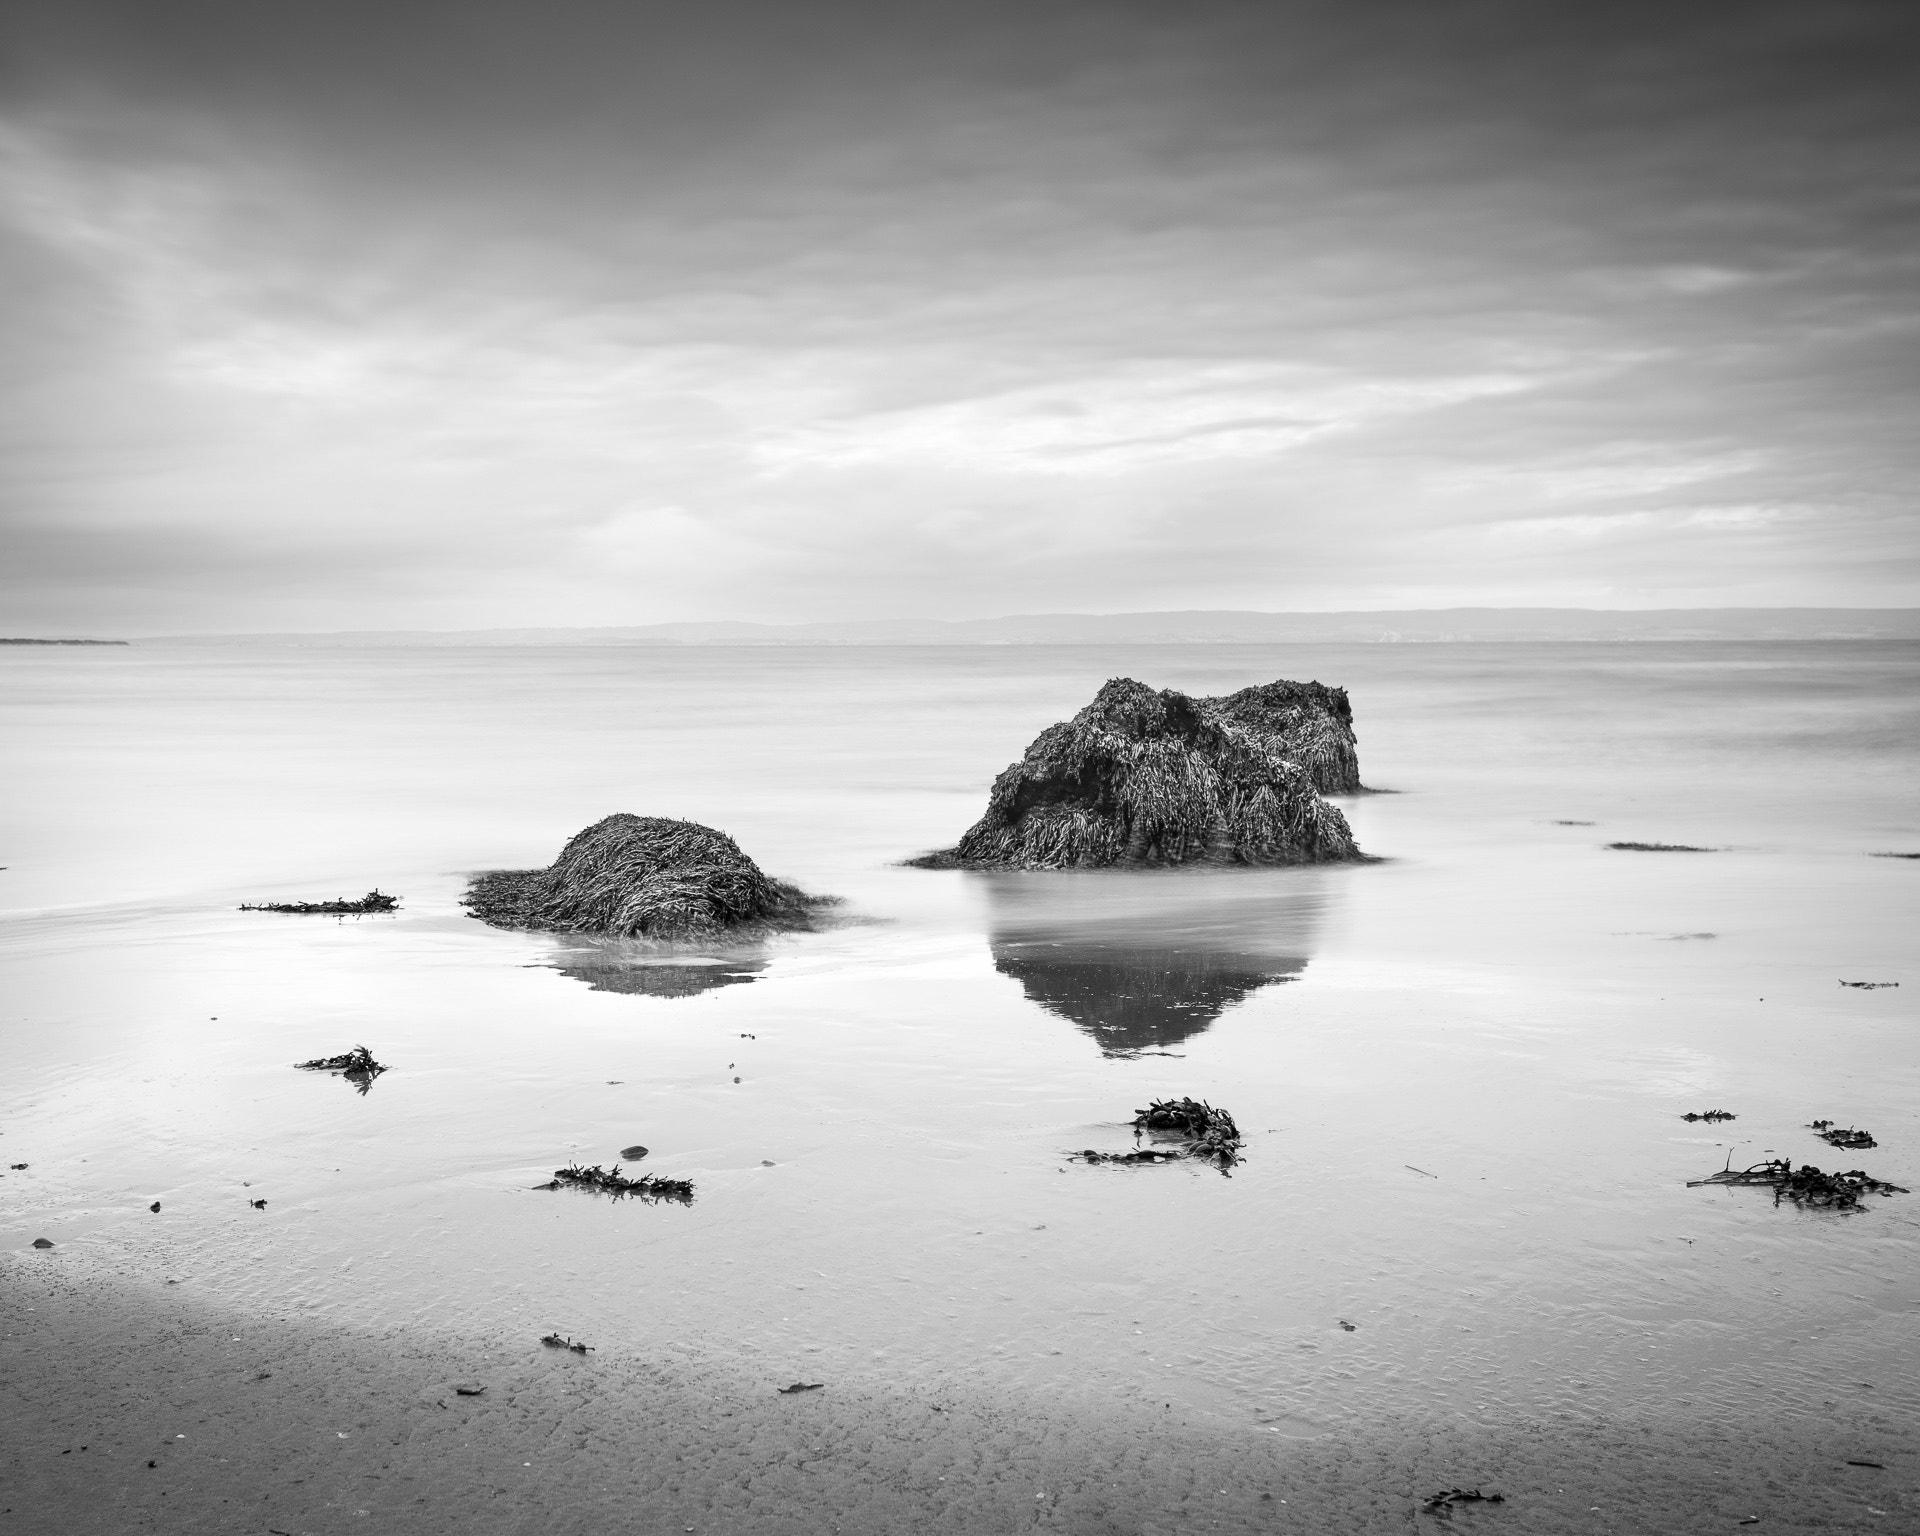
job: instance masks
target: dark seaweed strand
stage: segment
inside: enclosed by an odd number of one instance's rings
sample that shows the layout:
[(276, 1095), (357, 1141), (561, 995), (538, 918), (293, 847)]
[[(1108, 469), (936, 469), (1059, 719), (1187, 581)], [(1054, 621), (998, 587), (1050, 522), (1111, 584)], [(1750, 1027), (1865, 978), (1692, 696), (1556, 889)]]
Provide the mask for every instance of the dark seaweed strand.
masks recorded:
[(375, 889), (356, 900), (339, 899), (317, 902), (293, 902), (250, 904), (241, 904), (239, 911), (266, 911), (284, 913), (334, 915), (359, 915), (390, 912), (396, 910), (399, 897), (384, 894)]
[(596, 1165), (588, 1168), (571, 1162), (566, 1168), (554, 1170), (554, 1188), (563, 1185), (594, 1190), (619, 1198), (635, 1197), (650, 1201), (666, 1200), (684, 1204), (692, 1203), (694, 1192), (692, 1182), (650, 1174), (634, 1179), (621, 1175), (621, 1164), (617, 1163), (609, 1170)]

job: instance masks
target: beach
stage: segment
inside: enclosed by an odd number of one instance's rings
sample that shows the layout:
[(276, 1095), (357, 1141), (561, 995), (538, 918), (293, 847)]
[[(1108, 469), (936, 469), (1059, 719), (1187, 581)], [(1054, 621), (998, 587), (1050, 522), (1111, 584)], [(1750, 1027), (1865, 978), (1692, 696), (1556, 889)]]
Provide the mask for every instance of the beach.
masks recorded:
[[(1913, 888), (1920, 848), (1920, 649), (1906, 642), (1757, 644), (344, 650), (148, 647), (0, 657), (6, 1084), (0, 1095), (7, 1520), (24, 1530), (1075, 1531), (1497, 1529), (1533, 1532), (1900, 1529), (1920, 1506), (1920, 1196), (1875, 1197), (1851, 1215), (1688, 1182), (1780, 1154), (1920, 1188), (1920, 1036), (1914, 1031)], [(965, 830), (998, 770), (1115, 675), (1211, 693), (1290, 676), (1349, 688), (1369, 793), (1338, 801), (1376, 865), (1001, 877), (898, 867)], [(729, 831), (770, 873), (845, 900), (820, 931), (675, 954), (486, 928), (458, 904), (469, 871), (542, 865), (581, 826), (619, 810), (693, 818)], [(1127, 1147), (1137, 1106), (1184, 1092), (1230, 1107), (1248, 1138), (1235, 1169), (1087, 1167), (1074, 1152)], [(538, 1188), (565, 1162), (607, 1163), (642, 1142), (642, 1169), (694, 1183), (688, 1207)], [(347, 920), (237, 911), (242, 902), (356, 896), (373, 886), (403, 898), (397, 914)], [(365, 1043), (392, 1068), (366, 1091), (291, 1064)], [(1872, 1129), (1873, 1151), (1831, 1151), (1807, 1129), (1815, 1117)], [(1503, 1499), (1423, 1509), (1452, 1488)]]

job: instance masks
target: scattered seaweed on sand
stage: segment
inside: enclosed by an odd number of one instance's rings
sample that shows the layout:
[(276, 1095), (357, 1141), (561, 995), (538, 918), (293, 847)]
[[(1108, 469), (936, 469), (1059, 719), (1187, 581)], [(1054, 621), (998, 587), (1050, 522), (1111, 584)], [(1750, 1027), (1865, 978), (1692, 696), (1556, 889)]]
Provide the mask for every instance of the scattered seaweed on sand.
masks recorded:
[(1862, 1198), (1869, 1194), (1888, 1195), (1911, 1192), (1903, 1187), (1873, 1178), (1860, 1169), (1829, 1174), (1808, 1163), (1794, 1169), (1789, 1159), (1772, 1159), (1737, 1172), (1729, 1167), (1704, 1179), (1688, 1181), (1688, 1188), (1709, 1185), (1755, 1185), (1773, 1188), (1776, 1206), (1784, 1197), (1803, 1207), (1842, 1210), (1860, 1209)]
[(1483, 1493), (1477, 1488), (1472, 1490), (1453, 1488), (1432, 1495), (1423, 1501), (1422, 1510), (1442, 1518), (1450, 1519), (1456, 1506), (1472, 1503), (1504, 1503), (1504, 1495), (1497, 1493)]
[(561, 1349), (583, 1355), (589, 1352), (592, 1347), (580, 1342), (573, 1341), (570, 1337), (559, 1335), (557, 1331), (541, 1337), (541, 1343), (550, 1348)]
[(1920, 852), (1897, 851), (1870, 852), (1869, 857), (1890, 859), (1909, 860), (1920, 860)]
[[(1267, 723), (1290, 710), (1332, 723), (1314, 727), (1316, 742), (1335, 729), (1352, 734), (1330, 705), (1305, 699), (1271, 705), (1250, 697), (1278, 690), (1319, 690), (1318, 684), (1275, 683), (1223, 699), (1199, 699), (1120, 678), (1109, 680), (1073, 719), (1050, 726), (993, 782), (985, 813), (953, 848), (906, 861), (917, 868), (1042, 869), (1168, 866), (1186, 864), (1292, 865), (1364, 860), (1340, 811), (1323, 799), (1312, 763), (1331, 764), (1338, 755), (1324, 742), (1307, 752)], [(1343, 691), (1323, 691), (1345, 711)]]
[(825, 1383), (807, 1383), (797, 1381), (790, 1385), (776, 1389), (781, 1395), (793, 1395), (813, 1391), (824, 1390)]
[(1703, 1112), (1689, 1112), (1679, 1117), (1688, 1122), (1707, 1122), (1714, 1123), (1731, 1121), (1737, 1118), (1734, 1113), (1721, 1110), (1711, 1110)]
[(1619, 851), (1684, 852), (1695, 853), (1711, 852), (1716, 850), (1702, 846), (1638, 841), (1616, 841), (1606, 845), (1607, 849)]
[(297, 1068), (304, 1070), (325, 1071), (339, 1075), (354, 1084), (358, 1092), (365, 1096), (377, 1077), (389, 1070), (389, 1066), (377, 1062), (368, 1048), (361, 1044), (353, 1050), (333, 1057), (319, 1058), (295, 1064)]
[(690, 1205), (695, 1197), (691, 1181), (648, 1174), (636, 1179), (625, 1177), (618, 1162), (609, 1170), (596, 1165), (588, 1168), (571, 1162), (567, 1167), (555, 1170), (553, 1181), (533, 1188), (552, 1191), (563, 1187), (581, 1188), (607, 1194), (616, 1199), (637, 1198), (651, 1202), (668, 1201)]
[(1808, 1128), (1814, 1131), (1821, 1139), (1834, 1147), (1851, 1150), (1874, 1149), (1878, 1144), (1874, 1137), (1868, 1132), (1849, 1127), (1844, 1129), (1836, 1127), (1833, 1121), (1821, 1119), (1810, 1123)]
[(1185, 1158), (1212, 1161), (1224, 1170), (1238, 1162), (1243, 1139), (1229, 1112), (1189, 1097), (1152, 1102), (1146, 1109), (1137, 1110), (1133, 1121), (1136, 1137), (1146, 1131), (1179, 1138), (1181, 1145), (1176, 1149), (1145, 1147), (1122, 1153), (1110, 1153), (1089, 1149), (1071, 1154), (1073, 1160), (1091, 1163), (1137, 1164), (1170, 1162)]
[(792, 885), (767, 877), (727, 834), (692, 822), (620, 813), (603, 819), (572, 837), (551, 866), (539, 870), (493, 871), (474, 876), (462, 901), (474, 916), (494, 926), (670, 940), (712, 936), (720, 931), (769, 931), (810, 927), (814, 913), (834, 899), (807, 895)]
[(239, 911), (263, 911), (300, 914), (342, 915), (362, 915), (397, 911), (398, 897), (384, 894), (374, 889), (358, 900), (339, 899), (317, 902), (284, 902), (253, 904), (241, 904)]
[(1843, 987), (1864, 990), (1873, 990), (1899, 987), (1899, 982), (1884, 982), (1840, 980), (1839, 984)]

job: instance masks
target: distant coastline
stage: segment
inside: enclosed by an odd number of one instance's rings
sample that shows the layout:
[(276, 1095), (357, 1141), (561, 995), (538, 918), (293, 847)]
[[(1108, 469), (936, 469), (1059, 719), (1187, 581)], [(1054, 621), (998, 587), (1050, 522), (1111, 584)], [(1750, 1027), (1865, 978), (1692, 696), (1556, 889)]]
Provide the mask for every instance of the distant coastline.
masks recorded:
[(143, 639), (174, 644), (331, 648), (559, 646), (938, 646), (1007, 645), (1649, 642), (1654, 643), (1920, 639), (1920, 608), (1764, 608), (1611, 610), (1536, 608), (1462, 608), (1422, 610), (1310, 612), (1209, 611), (1020, 615), (968, 620), (884, 620), (775, 624), (719, 621), (607, 627), (365, 631), (154, 636)]
[(127, 646), (133, 642), (125, 640), (0, 637), (0, 645), (33, 646)]

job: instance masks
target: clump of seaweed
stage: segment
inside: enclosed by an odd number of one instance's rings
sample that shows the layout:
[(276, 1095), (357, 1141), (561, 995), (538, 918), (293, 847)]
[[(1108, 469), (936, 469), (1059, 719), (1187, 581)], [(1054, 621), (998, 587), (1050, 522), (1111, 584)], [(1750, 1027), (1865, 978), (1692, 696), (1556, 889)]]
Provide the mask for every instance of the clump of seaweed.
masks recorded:
[(1109, 1153), (1088, 1149), (1072, 1154), (1072, 1159), (1090, 1163), (1139, 1164), (1169, 1162), (1185, 1158), (1196, 1158), (1214, 1162), (1224, 1170), (1238, 1161), (1243, 1139), (1229, 1112), (1187, 1097), (1153, 1102), (1148, 1108), (1137, 1110), (1133, 1122), (1137, 1138), (1144, 1130), (1179, 1138), (1182, 1143), (1177, 1149), (1145, 1147), (1122, 1153)]
[[(1331, 779), (1346, 775), (1333, 737), (1351, 730), (1328, 705), (1271, 690), (1306, 690), (1320, 686), (1278, 683), (1221, 699), (1199, 699), (1122, 678), (1110, 680), (1080, 713), (1043, 731), (993, 783), (985, 813), (952, 849), (908, 861), (920, 867), (1053, 869), (1121, 866), (1148, 867), (1194, 863), (1280, 865), (1362, 860), (1342, 812), (1322, 799), (1314, 773), (1299, 760), (1292, 738), (1312, 736), (1307, 756)], [(1282, 728), (1285, 719), (1322, 716), (1333, 724)]]
[(1713, 1123), (1731, 1121), (1738, 1117), (1733, 1113), (1721, 1110), (1710, 1110), (1703, 1112), (1689, 1112), (1681, 1116), (1684, 1121), (1691, 1122), (1709, 1122)]
[(299, 1069), (330, 1072), (344, 1077), (355, 1085), (362, 1096), (368, 1092), (374, 1080), (390, 1068), (386, 1065), (378, 1062), (367, 1047), (359, 1045), (349, 1052), (330, 1057), (315, 1059), (295, 1064)]
[(1243, 1139), (1230, 1113), (1189, 1097), (1176, 1100), (1153, 1101), (1146, 1109), (1138, 1110), (1133, 1123), (1136, 1129), (1176, 1133), (1186, 1140), (1186, 1155), (1213, 1158), (1226, 1163), (1236, 1160)]
[(1837, 1128), (1833, 1121), (1821, 1119), (1810, 1123), (1808, 1128), (1814, 1131), (1822, 1140), (1835, 1147), (1850, 1150), (1875, 1148), (1879, 1144), (1870, 1133), (1852, 1128)]
[(555, 1170), (553, 1181), (535, 1188), (553, 1190), (564, 1186), (588, 1189), (607, 1194), (616, 1199), (635, 1197), (651, 1202), (668, 1201), (690, 1205), (695, 1197), (691, 1181), (648, 1174), (636, 1179), (623, 1176), (619, 1162), (609, 1170), (596, 1165), (588, 1168), (571, 1162), (567, 1167)]
[(1911, 1192), (1903, 1187), (1873, 1178), (1860, 1169), (1829, 1174), (1808, 1163), (1794, 1169), (1789, 1159), (1772, 1159), (1740, 1171), (1725, 1169), (1702, 1180), (1689, 1181), (1688, 1188), (1709, 1185), (1759, 1185), (1773, 1188), (1776, 1206), (1784, 1197), (1799, 1206), (1841, 1210), (1859, 1209), (1862, 1198), (1869, 1194), (1888, 1195)]
[(1446, 1519), (1451, 1519), (1454, 1507), (1470, 1503), (1504, 1503), (1504, 1495), (1497, 1493), (1483, 1493), (1478, 1489), (1467, 1490), (1455, 1487), (1435, 1494), (1423, 1501), (1422, 1511)]
[(1869, 990), (1891, 988), (1899, 988), (1900, 982), (1884, 982), (1840, 980), (1839, 984), (1844, 987), (1856, 989)]
[(767, 877), (727, 834), (693, 822), (620, 813), (605, 818), (570, 838), (553, 865), (541, 870), (493, 871), (475, 876), (463, 901), (473, 915), (494, 926), (672, 940), (707, 936), (722, 931), (807, 927), (816, 908), (831, 904), (830, 898), (808, 896), (792, 885)]
[(542, 1344), (550, 1348), (561, 1349), (584, 1355), (593, 1347), (573, 1340), (568, 1336), (562, 1336), (556, 1331), (541, 1337)]
[(1706, 847), (1655, 842), (1625, 841), (1616, 841), (1606, 845), (1609, 850), (1628, 851), (1686, 852), (1698, 853), (1716, 851)]
[(359, 899), (338, 899), (316, 902), (282, 902), (255, 904), (242, 904), (238, 910), (304, 914), (343, 915), (360, 915), (395, 911), (400, 898), (381, 893), (375, 888)]

